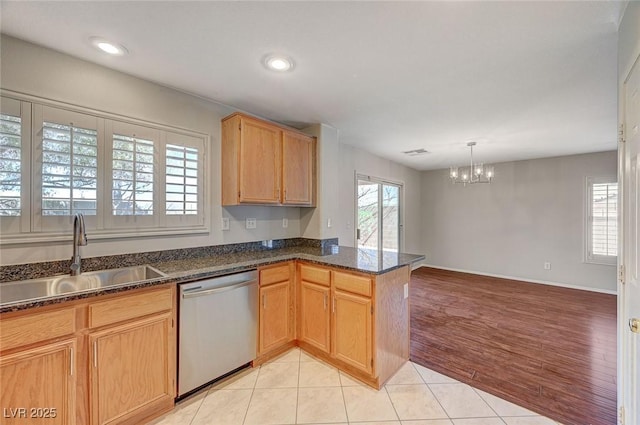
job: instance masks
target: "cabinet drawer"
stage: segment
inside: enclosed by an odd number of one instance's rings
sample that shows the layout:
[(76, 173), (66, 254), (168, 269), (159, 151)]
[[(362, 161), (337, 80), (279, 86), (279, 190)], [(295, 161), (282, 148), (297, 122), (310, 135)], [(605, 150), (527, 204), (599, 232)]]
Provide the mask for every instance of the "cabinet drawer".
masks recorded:
[(346, 273), (333, 271), (333, 275), (335, 288), (338, 289), (350, 292), (367, 296), (371, 296), (372, 290), (372, 280), (366, 277), (354, 275)]
[(318, 267), (311, 266), (302, 264), (300, 267), (300, 272), (301, 280), (317, 283), (322, 285), (329, 286), (330, 284), (330, 270)]
[(89, 327), (94, 328), (114, 323), (125, 321), (130, 319), (164, 311), (171, 310), (173, 305), (172, 292), (172, 288), (164, 288), (130, 296), (124, 295), (110, 300), (89, 304)]
[(290, 279), (290, 262), (280, 266), (265, 268), (260, 270), (259, 273), (260, 286), (263, 286), (275, 283), (280, 282), (286, 281)]
[(2, 320), (0, 336), (0, 351), (20, 346), (23, 346), (41, 341), (48, 340), (72, 334), (76, 332), (75, 308), (71, 307), (58, 310), (39, 313), (37, 311), (27, 310), (26, 315)]

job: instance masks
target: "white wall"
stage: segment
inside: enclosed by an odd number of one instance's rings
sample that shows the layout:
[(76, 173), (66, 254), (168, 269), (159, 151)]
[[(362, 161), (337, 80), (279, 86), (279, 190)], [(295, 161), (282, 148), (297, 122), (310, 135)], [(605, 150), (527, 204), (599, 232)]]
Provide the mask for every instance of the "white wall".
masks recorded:
[(624, 15), (619, 28), (618, 41), (618, 65), (619, 85), (622, 86), (634, 63), (640, 54), (640, 2), (636, 1), (630, 1), (627, 5)]
[(329, 220), (333, 221), (340, 215), (335, 194), (335, 189), (340, 184), (336, 170), (336, 161), (339, 151), (339, 135), (337, 129), (325, 124), (317, 124), (305, 129), (307, 133), (316, 136), (317, 140), (316, 171), (317, 190), (316, 197), (317, 208), (307, 209), (301, 209), (301, 235), (306, 238), (324, 239), (337, 237), (337, 230), (335, 226), (328, 227)]
[(355, 242), (354, 224), (355, 218), (355, 202), (356, 184), (355, 177), (356, 173), (403, 183), (404, 189), (404, 209), (403, 216), (404, 230), (402, 251), (421, 255), (424, 251), (421, 239), (421, 230), (422, 220), (420, 212), (421, 186), (421, 173), (418, 171), (345, 144), (340, 143), (337, 161), (338, 166), (337, 170), (339, 185), (332, 189), (338, 206), (338, 217), (334, 222), (341, 245), (354, 246)]
[[(418, 254), (422, 252), (421, 234), (420, 195), (421, 173), (418, 171), (346, 144), (336, 129), (323, 124), (310, 127), (305, 131), (318, 137), (318, 208), (311, 210), (301, 209), (301, 231), (303, 237), (324, 239), (338, 237), (340, 245), (354, 247), (355, 243), (354, 223), (355, 219), (355, 173), (369, 175), (404, 184), (404, 208), (403, 219), (405, 232), (402, 251)], [(328, 227), (328, 220), (331, 220), (331, 227)]]
[[(211, 233), (207, 235), (159, 238), (127, 239), (104, 241), (92, 240), (88, 233), (89, 245), (82, 248), (84, 257), (211, 245), (269, 239), (300, 237), (300, 208), (270, 207), (249, 207), (245, 206), (222, 208), (220, 204), (220, 119), (232, 112), (232, 108), (202, 99), (48, 49), (2, 35), (0, 58), (1, 88), (143, 120), (206, 133), (210, 138), (208, 153), (210, 167), (207, 179), (209, 214)], [(0, 265), (64, 259), (71, 257), (71, 226), (69, 244), (46, 244), (23, 246), (1, 246)], [(243, 220), (248, 217), (257, 218), (257, 229), (245, 230)], [(230, 218), (230, 231), (220, 231), (220, 223), (223, 216)], [(282, 228), (282, 220), (285, 216), (290, 221), (287, 229)]]
[[(448, 170), (424, 171), (422, 179), (422, 221), (423, 251), (427, 257), (425, 263), (439, 267), (520, 278), (607, 291), (616, 291), (616, 267), (584, 263), (585, 252), (586, 176), (617, 176), (617, 152), (607, 152), (495, 164), (496, 177), (492, 184), (467, 186), (455, 185), (449, 181)], [(544, 262), (551, 262), (551, 270), (543, 270)]]

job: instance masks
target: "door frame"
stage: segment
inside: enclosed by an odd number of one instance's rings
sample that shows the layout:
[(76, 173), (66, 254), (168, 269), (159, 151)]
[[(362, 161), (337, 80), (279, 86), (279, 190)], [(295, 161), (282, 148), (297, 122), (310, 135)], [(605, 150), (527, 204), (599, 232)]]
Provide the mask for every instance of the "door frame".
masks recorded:
[[(405, 186), (403, 181), (398, 181), (390, 179), (373, 176), (359, 172), (355, 169), (354, 176), (354, 220), (353, 233), (354, 247), (358, 248), (358, 241), (357, 237), (358, 225), (358, 181), (368, 181), (373, 183), (393, 185), (399, 187), (398, 208), (398, 217), (399, 221), (398, 226), (398, 252), (404, 252), (404, 194)], [(380, 235), (378, 243), (380, 242)]]
[[(626, 183), (625, 176), (628, 172), (626, 158), (627, 152), (625, 138), (628, 126), (626, 120), (626, 86), (632, 74), (640, 64), (640, 55), (638, 55), (619, 88), (619, 115), (618, 162), (618, 191), (619, 195), (618, 204), (618, 223), (619, 229), (618, 238), (617, 283), (618, 294), (617, 299), (617, 334), (618, 344), (617, 367), (618, 394), (617, 398), (618, 412), (618, 423), (630, 424), (630, 417), (640, 417), (640, 412), (632, 412), (628, 403), (632, 395), (627, 393), (631, 390), (629, 379), (632, 372), (631, 367), (630, 349), (633, 336), (628, 327), (627, 318), (629, 314), (627, 288), (626, 283), (629, 279), (630, 271), (626, 264), (628, 254), (625, 248), (630, 230), (625, 225), (626, 220), (628, 219), (625, 208), (629, 200), (626, 199)], [(640, 387), (640, 382), (635, 384)]]

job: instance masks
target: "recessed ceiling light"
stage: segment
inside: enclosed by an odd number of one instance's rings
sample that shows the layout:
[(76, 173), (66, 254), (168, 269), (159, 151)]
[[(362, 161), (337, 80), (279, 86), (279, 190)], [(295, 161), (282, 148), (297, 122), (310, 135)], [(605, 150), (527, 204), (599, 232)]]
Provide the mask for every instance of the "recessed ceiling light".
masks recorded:
[(286, 56), (273, 54), (271, 55), (267, 55), (264, 60), (264, 64), (268, 69), (281, 72), (291, 71), (295, 67), (292, 59)]
[(97, 37), (91, 37), (90, 40), (93, 45), (100, 50), (109, 54), (114, 55), (120, 56), (128, 53), (128, 51), (125, 47), (121, 45), (107, 40), (103, 38)]

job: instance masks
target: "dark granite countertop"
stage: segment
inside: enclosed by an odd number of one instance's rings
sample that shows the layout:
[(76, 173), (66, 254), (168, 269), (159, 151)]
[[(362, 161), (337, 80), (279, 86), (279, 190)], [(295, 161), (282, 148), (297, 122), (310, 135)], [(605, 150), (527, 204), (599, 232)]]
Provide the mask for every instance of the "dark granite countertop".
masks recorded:
[(187, 258), (147, 263), (167, 275), (166, 277), (78, 292), (72, 292), (50, 297), (0, 304), (0, 313), (2, 313), (85, 298), (174, 282), (181, 283), (253, 269), (259, 266), (295, 259), (376, 275), (425, 259), (423, 255), (387, 252), (338, 246), (333, 247), (331, 255), (318, 255), (318, 248), (299, 246), (268, 250), (235, 252), (192, 258)]

